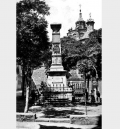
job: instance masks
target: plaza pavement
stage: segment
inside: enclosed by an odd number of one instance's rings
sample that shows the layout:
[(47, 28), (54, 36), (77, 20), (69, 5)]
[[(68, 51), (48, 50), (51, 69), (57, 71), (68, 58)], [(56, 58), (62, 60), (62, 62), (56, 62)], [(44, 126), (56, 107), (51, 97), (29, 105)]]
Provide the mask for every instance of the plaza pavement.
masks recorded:
[[(94, 125), (77, 125), (68, 123), (56, 122), (39, 122), (39, 119), (38, 122), (16, 122), (16, 129), (40, 129), (40, 125), (51, 126), (70, 128), (81, 129), (101, 129), (101, 127), (97, 127)], [(91, 106), (93, 107), (89, 106), (87, 107), (88, 113), (88, 115), (98, 115), (102, 114), (101, 111), (101, 105), (97, 106)], [(74, 108), (79, 109), (80, 109), (80, 110), (85, 112), (85, 107), (83, 106), (78, 106)], [(35, 114), (37, 115), (36, 116), (40, 119), (44, 119), (44, 118), (40, 118), (40, 112)], [(31, 108), (39, 108), (39, 106), (34, 106)], [(56, 108), (59, 110), (66, 109), (62, 107), (63, 108)], [(59, 122), (59, 118), (53, 118), (51, 119), (56, 120), (58, 119)], [(70, 107), (67, 108), (70, 109)], [(48, 119), (50, 118), (45, 118), (47, 119)]]
[[(37, 121), (39, 122), (16, 122), (16, 129), (40, 129), (40, 125), (51, 126), (61, 127), (72, 128), (86, 129), (90, 129), (94, 128), (95, 129), (99, 129), (97, 128), (99, 127), (95, 128), (95, 125), (76, 125), (68, 123), (63, 123), (59, 122), (61, 123), (56, 122), (58, 123), (52, 122), (41, 122)], [(98, 115), (102, 114), (102, 106), (100, 105), (98, 106), (87, 106), (87, 114), (90, 115)], [(85, 106), (83, 105), (79, 105), (75, 107), (74, 108), (76, 109), (80, 111), (80, 112), (84, 112), (85, 114)], [(72, 108), (70, 107), (55, 107), (56, 110), (69, 110)], [(37, 112), (36, 114), (37, 118), (40, 118), (41, 116), (41, 112)], [(39, 106), (32, 106), (34, 107), (30, 107), (34, 109), (35, 108), (42, 108)], [(21, 92), (20, 90), (18, 93), (17, 91), (17, 96), (20, 96)], [(55, 119), (57, 118), (52, 118)]]
[[(87, 106), (87, 115), (101, 115), (102, 113), (102, 106), (100, 105), (96, 106)], [(85, 114), (85, 106), (83, 105), (78, 105), (74, 107), (54, 107), (55, 110), (60, 111), (65, 110), (63, 111), (67, 110), (65, 111), (70, 110), (73, 109), (78, 111), (76, 112), (80, 112)], [(43, 116), (44, 115), (42, 111), (39, 111), (37, 113), (36, 111), (36, 116), (39, 117)], [(42, 110), (42, 107), (38, 106), (33, 106), (29, 109), (33, 109), (31, 110), (36, 109), (41, 109)], [(29, 112), (31, 112), (30, 110)]]
[[(71, 129), (69, 128), (78, 129), (92, 129), (93, 128), (97, 129), (99, 128), (94, 125), (78, 125), (67, 123), (59, 123), (45, 122), (17, 122), (16, 125), (16, 129), (40, 129), (40, 126), (43, 125), (48, 127), (54, 127), (58, 128), (56, 127), (61, 128), (59, 127), (64, 128), (65, 128), (68, 129), (66, 128)], [(53, 128), (49, 128), (51, 129)]]

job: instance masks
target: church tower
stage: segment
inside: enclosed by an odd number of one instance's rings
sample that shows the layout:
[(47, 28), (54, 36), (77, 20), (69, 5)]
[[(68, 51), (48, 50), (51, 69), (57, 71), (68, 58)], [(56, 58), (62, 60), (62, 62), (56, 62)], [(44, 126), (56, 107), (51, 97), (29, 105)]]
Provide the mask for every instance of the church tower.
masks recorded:
[(82, 17), (81, 6), (80, 4), (80, 9), (79, 18), (77, 22), (76, 23), (76, 29), (79, 34), (79, 38), (83, 36), (83, 35), (86, 30), (86, 24)]
[(89, 15), (89, 18), (86, 23), (87, 25), (87, 31), (93, 31), (94, 29), (94, 23), (95, 23), (93, 19), (91, 17), (91, 12)]

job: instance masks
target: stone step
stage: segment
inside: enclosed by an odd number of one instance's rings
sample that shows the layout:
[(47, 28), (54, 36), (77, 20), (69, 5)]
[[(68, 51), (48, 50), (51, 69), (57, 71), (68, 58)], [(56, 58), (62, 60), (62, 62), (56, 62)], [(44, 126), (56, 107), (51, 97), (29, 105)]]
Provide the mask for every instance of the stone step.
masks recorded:
[(21, 122), (25, 121), (30, 122), (34, 122), (36, 117), (36, 114), (34, 113), (16, 113), (16, 121), (20, 121)]
[(101, 126), (102, 122), (101, 124), (102, 120), (102, 116), (100, 115), (70, 115), (70, 122), (71, 124), (84, 125), (96, 125)]
[(39, 122), (49, 122), (62, 123), (60, 122), (65, 123), (70, 123), (70, 119), (68, 118), (38, 118), (34, 121)]

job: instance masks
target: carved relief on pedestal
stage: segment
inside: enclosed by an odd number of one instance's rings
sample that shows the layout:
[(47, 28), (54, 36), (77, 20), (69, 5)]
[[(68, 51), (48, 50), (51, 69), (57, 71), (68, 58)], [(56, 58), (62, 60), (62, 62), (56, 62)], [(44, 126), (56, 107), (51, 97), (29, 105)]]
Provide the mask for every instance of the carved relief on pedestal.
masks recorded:
[(58, 64), (61, 64), (62, 62), (61, 57), (58, 57)]
[(58, 44), (54, 44), (53, 47), (53, 54), (60, 54), (60, 45)]
[(61, 64), (62, 62), (61, 61), (61, 57), (52, 57), (52, 64)]

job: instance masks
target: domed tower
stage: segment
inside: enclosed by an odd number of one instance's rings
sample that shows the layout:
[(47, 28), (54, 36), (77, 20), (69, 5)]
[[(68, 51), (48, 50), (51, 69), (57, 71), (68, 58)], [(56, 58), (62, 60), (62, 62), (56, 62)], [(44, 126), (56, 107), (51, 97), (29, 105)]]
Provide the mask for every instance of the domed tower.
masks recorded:
[(81, 6), (80, 4), (80, 9), (79, 18), (77, 22), (76, 23), (76, 29), (79, 34), (79, 38), (83, 36), (83, 35), (86, 30), (86, 24), (82, 17)]
[(91, 12), (89, 15), (89, 18), (86, 23), (87, 25), (87, 31), (93, 31), (94, 29), (94, 23), (95, 23), (93, 19), (91, 17)]

